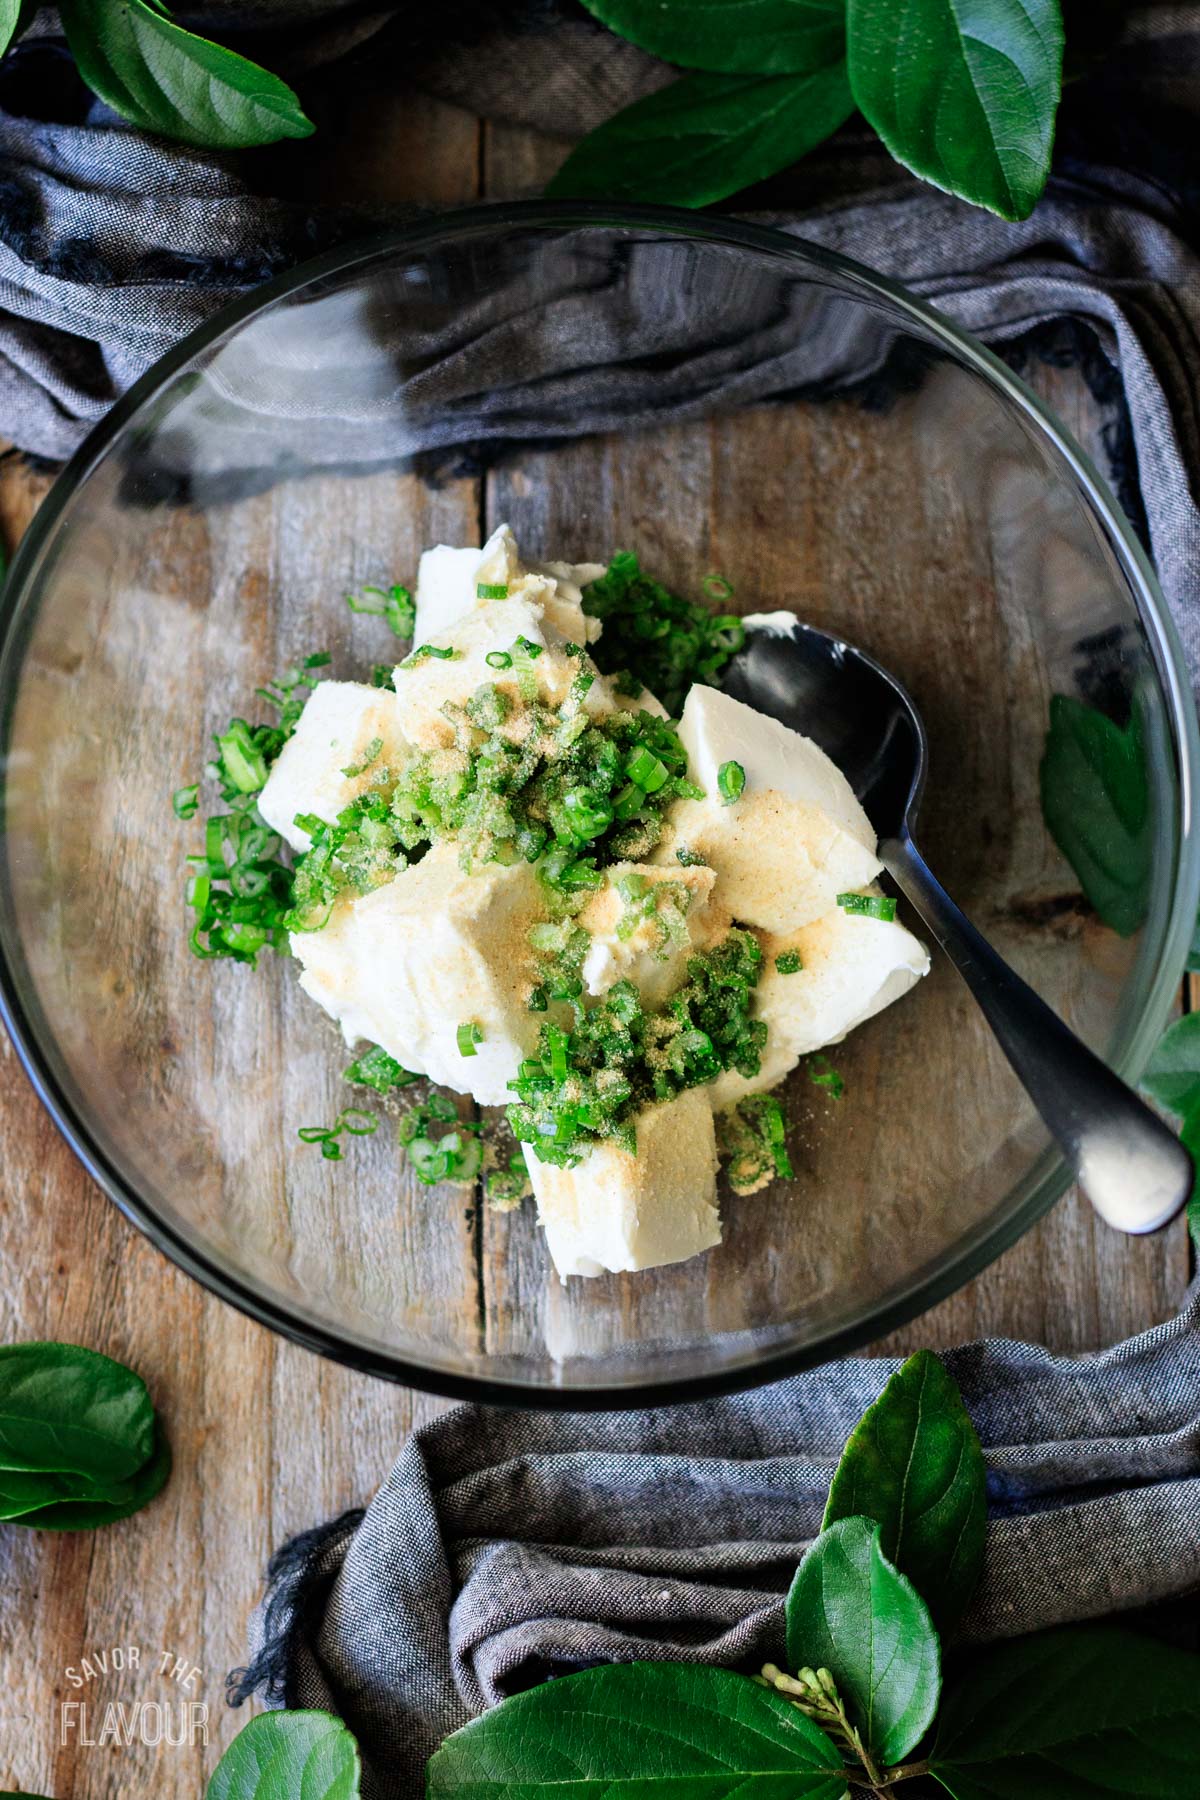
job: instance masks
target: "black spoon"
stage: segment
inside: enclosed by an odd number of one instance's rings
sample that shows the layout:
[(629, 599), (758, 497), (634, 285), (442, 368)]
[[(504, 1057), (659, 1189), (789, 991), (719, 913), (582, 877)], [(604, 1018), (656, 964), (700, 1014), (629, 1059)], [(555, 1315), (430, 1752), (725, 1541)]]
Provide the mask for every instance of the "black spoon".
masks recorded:
[(1095, 1209), (1109, 1224), (1126, 1233), (1149, 1233), (1168, 1223), (1188, 1201), (1195, 1178), (1191, 1158), (1168, 1127), (1094, 1054), (1004, 961), (944, 891), (919, 853), (912, 836), (927, 774), (928, 746), (921, 718), (905, 689), (868, 654), (781, 613), (749, 625), (745, 644), (725, 669), (723, 690), (810, 737), (843, 770), (879, 837), (879, 859), (969, 986), (1011, 1065)]

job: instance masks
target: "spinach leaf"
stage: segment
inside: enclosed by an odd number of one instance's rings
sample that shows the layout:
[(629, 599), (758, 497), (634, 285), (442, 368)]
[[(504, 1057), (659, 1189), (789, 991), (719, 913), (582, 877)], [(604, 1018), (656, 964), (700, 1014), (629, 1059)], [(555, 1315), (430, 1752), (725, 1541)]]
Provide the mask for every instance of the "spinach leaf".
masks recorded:
[[(168, 1479), (172, 1464), (171, 1452), (162, 1428), (157, 1426), (153, 1454), (129, 1482), (91, 1489), (83, 1486), (74, 1494), (49, 1500), (39, 1507), (22, 1511), (15, 1522), (32, 1530), (78, 1531), (102, 1528), (138, 1512), (157, 1496)], [(6, 1482), (13, 1477), (5, 1475), (0, 1480)]]
[(936, 1712), (940, 1687), (940, 1645), (929, 1612), (910, 1582), (896, 1570), (881, 1549), (879, 1524), (864, 1518), (844, 1518), (823, 1531), (802, 1559), (787, 1600), (787, 1652), (791, 1667), (829, 1668), (851, 1716), (875, 1762), (896, 1764), (922, 1738)]
[(1136, 703), (1128, 726), (1123, 729), (1101, 712), (1069, 696), (1055, 695), (1050, 701), (1048, 733), (1040, 769), (1042, 810), (1048, 829), (1077, 876), (1085, 894), (1103, 921), (1124, 936), (1132, 935), (1143, 923), (1147, 905), (1151, 866), (1149, 789), (1140, 708)]
[(103, 1484), (133, 1477), (151, 1457), (155, 1447), (154, 1410), (144, 1383), (129, 1369), (101, 1354), (69, 1344), (33, 1343), (0, 1347), (0, 1469), (17, 1471), (72, 1472)]
[(614, 32), (657, 56), (686, 68), (735, 73), (776, 74), (806, 72), (842, 58), (845, 48), (845, 0), (686, 0), (667, 6), (660, 0), (583, 0), (590, 11)]
[(186, 31), (147, 0), (65, 0), (60, 10), (68, 42), (84, 81), (113, 109), (140, 128), (186, 142), (219, 148), (246, 147), (310, 135), (313, 129), (292, 90), (280, 79), (232, 51)]
[(1064, 37), (1059, 0), (848, 0), (847, 27), (850, 80), (856, 103), (892, 153), (904, 165), (934, 184), (1013, 221), (1029, 216), (1048, 177), (1056, 112), (1061, 92)]
[(274, 1711), (255, 1717), (237, 1736), (219, 1762), (206, 1790), (206, 1800), (356, 1800), (360, 1792), (360, 1765), (356, 1742), (339, 1718), (320, 1711)]
[(1117, 1800), (1117, 1796), (1137, 1796), (1139, 1800), (1178, 1800), (1197, 1789), (1197, 1744), (1200, 1739), (1200, 1663), (1196, 1657), (1116, 1628), (1071, 1628), (1011, 1642), (983, 1654), (967, 1674), (948, 1686), (931, 1763), (932, 1776), (957, 1800)]
[(956, 1385), (935, 1355), (921, 1350), (897, 1370), (849, 1438), (831, 1484), (823, 1525), (854, 1516), (873, 1518), (880, 1526), (880, 1547), (889, 1560), (913, 1582), (942, 1629), (958, 1620), (978, 1580), (983, 1563), (987, 1505), (986, 1472), (979, 1441)]
[(804, 76), (767, 76), (696, 73), (631, 105), (591, 133), (569, 156), (546, 190), (552, 195), (572, 197), (632, 198), (698, 207), (720, 200), (795, 162), (840, 126), (854, 109), (843, 61), (834, 61)]
[(607, 1666), (556, 1680), (510, 1699), (447, 1738), (427, 1767), (427, 1800), (501, 1792), (507, 1800), (638, 1800), (809, 1800), (847, 1800), (839, 1755), (823, 1732), (793, 1706), (744, 1677), (721, 1669), (675, 1664), (637, 1663)]

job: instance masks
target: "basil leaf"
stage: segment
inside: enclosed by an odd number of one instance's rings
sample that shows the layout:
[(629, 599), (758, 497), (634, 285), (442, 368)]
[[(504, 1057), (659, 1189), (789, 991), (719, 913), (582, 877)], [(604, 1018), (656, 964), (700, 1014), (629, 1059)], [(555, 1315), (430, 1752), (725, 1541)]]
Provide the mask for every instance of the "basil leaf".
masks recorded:
[(773, 77), (697, 73), (635, 103), (592, 132), (569, 156), (546, 190), (550, 195), (655, 201), (697, 208), (718, 201), (797, 161), (840, 126), (853, 110), (844, 62), (834, 62), (808, 75)]
[(881, 1549), (879, 1525), (865, 1518), (844, 1518), (822, 1532), (801, 1561), (786, 1603), (788, 1660), (791, 1668), (829, 1668), (849, 1713), (874, 1759), (881, 1763), (896, 1764), (925, 1734), (937, 1708), (940, 1685), (940, 1645), (929, 1612), (910, 1582), (896, 1570)]
[(106, 1485), (90, 1483), (87, 1478), (69, 1473), (29, 1472), (0, 1470), (0, 1520), (16, 1520), (43, 1507), (84, 1499), (116, 1505), (132, 1495), (132, 1482), (118, 1482)]
[(1014, 221), (1029, 216), (1046, 182), (1062, 81), (1063, 31), (1059, 0), (849, 0), (847, 19), (849, 73), (855, 101), (893, 155), (908, 168), (942, 188)]
[(938, 1625), (944, 1628), (960, 1617), (978, 1580), (983, 1565), (987, 1507), (986, 1471), (979, 1441), (955, 1383), (938, 1359), (926, 1350), (912, 1356), (890, 1380), (849, 1438), (830, 1487), (823, 1527), (852, 1516), (873, 1518), (880, 1526), (880, 1549), (920, 1592)]
[(0, 1348), (0, 1469), (23, 1471), (73, 1471), (100, 1482), (122, 1481), (136, 1474), (154, 1452), (154, 1411), (144, 1383), (136, 1374), (104, 1355), (69, 1344), (33, 1343)]
[(1052, 837), (1078, 877), (1084, 893), (1103, 921), (1124, 936), (1132, 935), (1143, 922), (1147, 908), (1151, 867), (1149, 790), (1141, 713), (1136, 703), (1128, 726), (1123, 729), (1102, 713), (1069, 696), (1055, 695), (1050, 700), (1048, 733), (1040, 769), (1041, 800), (1044, 819)]
[(23, 9), (23, 0), (0, 0), (0, 56), (7, 50), (21, 22), (21, 16)]
[(25, 1511), (13, 1519), (16, 1524), (32, 1529), (66, 1531), (78, 1531), (102, 1528), (140, 1511), (161, 1491), (171, 1472), (172, 1456), (165, 1436), (160, 1425), (156, 1430), (154, 1453), (130, 1481), (108, 1489), (80, 1490), (75, 1497), (56, 1499), (38, 1508)]
[(1117, 1796), (1137, 1796), (1139, 1800), (1177, 1800), (1196, 1791), (1200, 1734), (1200, 1658), (1116, 1628), (1069, 1628), (1007, 1643), (986, 1653), (947, 1690), (931, 1762), (932, 1776), (957, 1800), (1117, 1800)]
[(360, 1764), (356, 1742), (341, 1720), (321, 1711), (274, 1711), (255, 1717), (236, 1737), (219, 1762), (206, 1789), (206, 1800), (327, 1800), (356, 1800), (360, 1792)]
[(503, 1794), (506, 1800), (623, 1800), (782, 1800), (847, 1800), (839, 1755), (823, 1731), (788, 1702), (741, 1675), (718, 1669), (680, 1664), (638, 1663), (606, 1666), (556, 1680), (505, 1701), (446, 1739), (427, 1768), (427, 1800), (482, 1800), (486, 1794)]
[(1164, 1107), (1179, 1116), (1188, 1114), (1200, 1099), (1200, 1014), (1193, 1013), (1176, 1020), (1166, 1031), (1156, 1047), (1141, 1081), (1142, 1088)]
[(280, 79), (232, 51), (186, 31), (145, 0), (67, 0), (61, 10), (68, 43), (85, 83), (108, 105), (140, 128), (185, 142), (216, 148), (239, 148), (306, 136), (314, 130), (291, 89)]
[(845, 50), (845, 0), (686, 0), (671, 6), (659, 0), (583, 0), (589, 11), (617, 34), (657, 56), (687, 68), (721, 72), (773, 74), (807, 72), (843, 58)]

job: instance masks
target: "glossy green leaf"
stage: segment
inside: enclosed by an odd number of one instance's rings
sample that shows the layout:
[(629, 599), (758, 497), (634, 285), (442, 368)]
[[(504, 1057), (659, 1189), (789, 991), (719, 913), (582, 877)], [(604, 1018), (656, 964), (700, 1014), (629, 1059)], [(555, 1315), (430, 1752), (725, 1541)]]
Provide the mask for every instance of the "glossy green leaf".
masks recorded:
[(689, 75), (623, 110), (582, 140), (547, 188), (551, 195), (653, 201), (698, 208), (724, 198), (796, 162), (840, 126), (853, 109), (844, 62), (836, 62), (805, 76)]
[(934, 1778), (957, 1800), (1117, 1800), (1122, 1795), (1144, 1800), (1181, 1800), (1200, 1791), (1200, 1658), (1119, 1629), (1072, 1628), (1014, 1641), (984, 1653), (964, 1676), (948, 1686), (931, 1761)]
[(1059, 0), (848, 0), (847, 27), (850, 80), (856, 102), (897, 160), (936, 185), (1013, 221), (1031, 213), (1047, 179), (1062, 80), (1063, 32)]
[(23, 8), (23, 0), (0, 0), (0, 56), (7, 50), (21, 22)]
[(112, 1505), (131, 1497), (133, 1483), (128, 1481), (105, 1484), (92, 1483), (85, 1477), (71, 1473), (31, 1472), (0, 1470), (0, 1520), (18, 1519), (41, 1508), (86, 1499)]
[(232, 51), (186, 31), (146, 0), (66, 0), (61, 10), (68, 43), (84, 80), (108, 105), (139, 127), (180, 141), (216, 148), (239, 148), (306, 136), (314, 130), (291, 89), (282, 80)]
[(73, 1471), (100, 1482), (120, 1481), (136, 1475), (155, 1450), (154, 1410), (144, 1383), (136, 1374), (106, 1356), (76, 1346), (54, 1343), (32, 1343), (0, 1347), (0, 1470), (33, 1471)]
[(1055, 695), (1050, 700), (1049, 726), (1040, 772), (1042, 810), (1049, 832), (1075, 872), (1085, 894), (1103, 921), (1125, 937), (1141, 926), (1147, 909), (1151, 868), (1150, 804), (1143, 731), (1137, 706), (1125, 729), (1097, 710), (1069, 696)]
[(154, 1499), (166, 1483), (172, 1467), (171, 1452), (164, 1433), (158, 1426), (152, 1456), (128, 1482), (91, 1491), (82, 1491), (74, 1498), (59, 1499), (16, 1516), (13, 1522), (31, 1529), (62, 1531), (81, 1531), (102, 1528), (137, 1513)]
[(845, 47), (845, 0), (583, 0), (589, 11), (616, 33), (653, 54), (685, 68), (719, 72), (773, 74), (808, 72), (843, 58)]
[(735, 1800), (846, 1800), (840, 1757), (825, 1734), (792, 1705), (743, 1676), (719, 1669), (677, 1664), (637, 1663), (602, 1667), (550, 1682), (503, 1703), (446, 1739), (427, 1767), (427, 1800), (478, 1800), (501, 1795), (507, 1800)]
[(786, 1602), (787, 1650), (790, 1668), (829, 1668), (852, 1720), (877, 1763), (896, 1764), (920, 1741), (935, 1715), (940, 1688), (940, 1645), (929, 1611), (911, 1583), (891, 1563), (881, 1549), (879, 1524), (864, 1518), (844, 1518), (822, 1532), (802, 1560)]
[[(1180, 1129), (1180, 1140), (1193, 1158), (1194, 1165), (1200, 1171), (1200, 1098), (1185, 1116)], [(1187, 1219), (1197, 1254), (1200, 1255), (1200, 1180), (1193, 1189), (1187, 1210)]]
[(360, 1763), (355, 1739), (338, 1718), (320, 1711), (274, 1711), (255, 1717), (236, 1737), (217, 1765), (206, 1791), (207, 1800), (356, 1800), (360, 1792)]
[(983, 1564), (987, 1508), (986, 1470), (979, 1441), (956, 1385), (936, 1356), (921, 1350), (898, 1369), (850, 1436), (831, 1484), (823, 1526), (854, 1516), (873, 1518), (880, 1525), (880, 1545), (885, 1555), (915, 1586), (943, 1630), (960, 1617), (978, 1581)]
[(1190, 1014), (1175, 1021), (1166, 1031), (1153, 1052), (1141, 1084), (1145, 1091), (1161, 1105), (1178, 1116), (1186, 1116), (1200, 1099), (1200, 1014)]

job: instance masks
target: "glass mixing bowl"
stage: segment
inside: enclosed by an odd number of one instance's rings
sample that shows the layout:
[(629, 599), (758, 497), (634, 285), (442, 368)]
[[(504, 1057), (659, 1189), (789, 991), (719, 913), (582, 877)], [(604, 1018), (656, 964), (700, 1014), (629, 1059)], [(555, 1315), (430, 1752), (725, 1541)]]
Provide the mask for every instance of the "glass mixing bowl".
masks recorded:
[[(909, 686), (928, 724), (932, 759), (921, 836), (931, 864), (1019, 970), (1125, 1075), (1136, 1078), (1167, 1016), (1195, 916), (1200, 867), (1187, 831), (1198, 743), (1180, 652), (1149, 568), (1115, 502), (1077, 447), (1002, 364), (920, 304), (870, 272), (769, 230), (665, 211), (530, 205), (468, 211), (324, 257), (227, 310), (160, 363), (91, 435), (32, 524), (4, 594), (0, 690), (5, 739), (0, 927), (6, 1019), (37, 1090), (96, 1180), (174, 1261), (240, 1308), (320, 1351), (410, 1384), (488, 1399), (609, 1406), (673, 1399), (778, 1375), (866, 1341), (943, 1297), (1015, 1240), (1064, 1190), (1066, 1172), (960, 984), (946, 965), (836, 1052), (847, 1095), (837, 1102), (801, 1068), (786, 1091), (797, 1176), (751, 1198), (723, 1197), (724, 1245), (684, 1266), (561, 1285), (552, 1272), (531, 1206), (499, 1215), (468, 1190), (415, 1185), (391, 1128), (357, 1141), (339, 1164), (297, 1141), (297, 1128), (328, 1123), (347, 1101), (346, 1052), (281, 955), (253, 970), (189, 954), (184, 860), (202, 833), (172, 816), (171, 790), (198, 777), (214, 733), (234, 715), (269, 717), (254, 689), (305, 654), (327, 648), (336, 676), (364, 675), (394, 652), (383, 622), (349, 612), (342, 596), (366, 583), (411, 582), (425, 545), (476, 542), (507, 518), (530, 556), (584, 559), (633, 548), (649, 570), (696, 597), (712, 570), (733, 582), (736, 610), (788, 608), (870, 650)], [(1149, 881), (1126, 937), (1095, 917), (1041, 819), (1039, 770), (1054, 693), (1142, 724)]]

